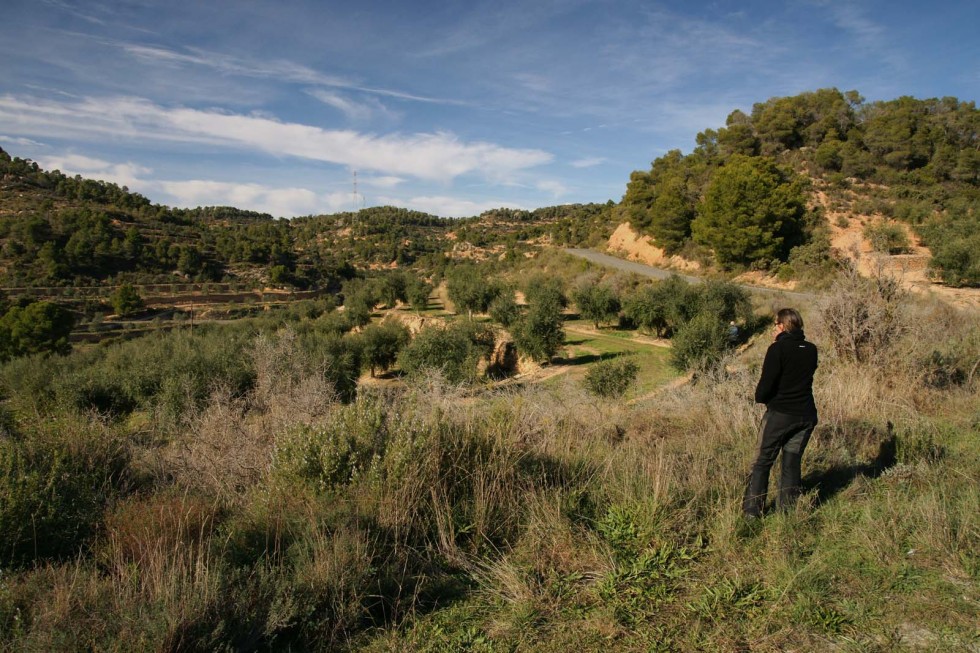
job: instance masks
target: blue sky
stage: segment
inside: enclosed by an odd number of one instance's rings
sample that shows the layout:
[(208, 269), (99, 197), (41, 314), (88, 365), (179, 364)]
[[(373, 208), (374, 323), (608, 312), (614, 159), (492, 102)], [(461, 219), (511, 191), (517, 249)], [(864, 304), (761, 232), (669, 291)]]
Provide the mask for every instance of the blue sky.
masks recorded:
[(627, 0), (358, 1), (185, 0), (3, 0), (0, 31), (0, 145), (11, 154), (39, 162), (43, 167), (118, 183), (172, 206), (230, 205), (289, 217), (389, 204), (447, 216), (470, 216), (495, 207), (533, 208), (564, 203), (619, 201), (632, 170), (648, 169), (651, 161), (671, 149), (691, 150), (697, 131), (723, 126), (727, 113), (773, 97), (830, 87), (861, 92), (868, 100), (953, 96), (975, 102), (980, 86), (980, 2), (786, 0), (782, 2), (646, 2)]

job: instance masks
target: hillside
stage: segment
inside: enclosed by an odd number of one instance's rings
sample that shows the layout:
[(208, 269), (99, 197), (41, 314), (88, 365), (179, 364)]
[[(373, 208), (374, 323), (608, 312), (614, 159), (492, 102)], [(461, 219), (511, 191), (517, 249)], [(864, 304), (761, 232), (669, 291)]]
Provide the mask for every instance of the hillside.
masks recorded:
[[(766, 102), (751, 123), (737, 117), (688, 156), (673, 152), (631, 178), (623, 203), (495, 211), (460, 221), (390, 207), (286, 221), (229, 208), (169, 209), (115, 186), (40, 170), (29, 162), (0, 156), (0, 234), (5, 292), (0, 304), (0, 649), (23, 651), (594, 651), (599, 652), (978, 651), (980, 589), (980, 328), (974, 312), (903, 289), (900, 281), (865, 265), (868, 248), (968, 294), (975, 251), (964, 248), (975, 235), (975, 184), (956, 164), (940, 182), (934, 156), (868, 158), (868, 115), (847, 130), (840, 171), (816, 169), (811, 140), (802, 98)], [(813, 388), (820, 418), (803, 455), (803, 496), (794, 506), (746, 520), (741, 503), (763, 412), (752, 394), (773, 333), (773, 308), (797, 304), (820, 357)], [(608, 244), (655, 253), (660, 264), (694, 268), (700, 279), (648, 277), (574, 259), (559, 246)], [(752, 294), (729, 279), (747, 276), (802, 288), (798, 294)], [(954, 277), (944, 255), (964, 250)], [(782, 128), (763, 127), (774, 110)]]
[[(660, 254), (650, 250), (646, 258), (687, 270), (697, 267), (762, 270), (780, 282), (817, 283), (832, 273), (833, 261), (854, 257), (854, 251), (883, 253), (886, 265), (901, 270), (918, 286), (939, 282), (951, 287), (980, 286), (980, 219), (977, 214), (980, 137), (978, 112), (972, 102), (905, 99), (865, 104), (859, 95), (828, 89), (756, 104), (751, 115), (733, 111), (724, 128), (701, 131), (691, 155), (672, 152), (654, 161), (650, 170), (633, 173), (620, 205), (555, 206), (529, 211), (497, 210), (469, 219), (451, 220), (391, 207), (287, 220), (228, 207), (177, 209), (151, 204), (146, 198), (111, 184), (62, 175), (0, 151), (0, 285), (7, 288), (208, 282), (235, 283), (257, 288), (272, 285), (335, 290), (356, 271), (409, 266), (425, 272), (442, 269), (444, 256), (460, 258), (519, 257), (541, 244), (595, 246), (605, 242), (619, 223), (629, 221), (637, 237), (648, 236)], [(750, 175), (761, 182), (749, 211), (724, 185), (739, 183), (738, 175)], [(777, 190), (788, 203), (778, 208), (759, 201)]]
[[(974, 104), (950, 98), (923, 100), (906, 97), (891, 101), (867, 103), (856, 93), (827, 89), (755, 104), (750, 115), (734, 110), (722, 129), (699, 132), (696, 146), (688, 156), (674, 150), (654, 161), (649, 171), (634, 171), (621, 206), (621, 214), (640, 235), (646, 235), (668, 256), (678, 255), (731, 270), (750, 268), (769, 271), (783, 280), (819, 281), (832, 259), (854, 258), (852, 247), (890, 255), (903, 254), (906, 272), (953, 287), (980, 287), (980, 113)], [(859, 223), (861, 239), (853, 240)]]
[(41, 170), (36, 163), (15, 158), (0, 149), (0, 287), (74, 286), (195, 282), (243, 283), (251, 286), (286, 285), (298, 288), (339, 289), (339, 282), (358, 271), (403, 265), (428, 270), (440, 267), (443, 255), (482, 258), (501, 255), (509, 248), (527, 249), (535, 239), (580, 243), (589, 235), (580, 232), (609, 208), (601, 205), (551, 207), (531, 212), (500, 210), (469, 219), (448, 219), (392, 207), (369, 208), (358, 212), (280, 220), (267, 215), (226, 207), (178, 209), (151, 204), (146, 198), (112, 184)]

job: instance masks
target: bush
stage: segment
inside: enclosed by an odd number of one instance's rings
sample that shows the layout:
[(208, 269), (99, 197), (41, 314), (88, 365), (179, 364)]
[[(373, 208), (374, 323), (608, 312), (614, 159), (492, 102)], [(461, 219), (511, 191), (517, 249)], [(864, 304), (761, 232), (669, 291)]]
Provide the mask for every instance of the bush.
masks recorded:
[(624, 300), (624, 315), (634, 324), (641, 329), (655, 333), (659, 336), (669, 336), (690, 319), (697, 311), (699, 304), (698, 296), (701, 291), (693, 287), (677, 275), (673, 275), (666, 280), (641, 286)]
[(494, 300), (489, 307), (489, 313), (491, 317), (505, 328), (509, 328), (516, 323), (521, 314), (520, 308), (516, 302), (512, 292), (504, 292)]
[(301, 335), (299, 339), (299, 350), (305, 362), (305, 373), (318, 373), (323, 375), (333, 386), (339, 398), (343, 401), (351, 401), (356, 395), (358, 378), (363, 367), (363, 349), (360, 339), (350, 334), (343, 336), (332, 334), (325, 335), (314, 332)]
[(106, 506), (122, 488), (128, 463), (128, 453), (121, 443), (99, 428), (78, 422), (61, 420), (43, 427), (51, 430), (35, 430), (18, 440), (0, 439), (0, 538), (0, 565), (26, 566), (41, 561), (65, 558), (77, 554), (93, 534)]
[(620, 397), (635, 383), (639, 368), (636, 362), (628, 358), (622, 359), (617, 358), (598, 362), (591, 367), (585, 377), (586, 388), (592, 393), (601, 397)]
[(72, 349), (68, 339), (74, 324), (74, 316), (65, 308), (49, 302), (35, 302), (24, 306), (12, 306), (0, 319), (0, 362), (19, 356), (41, 353), (67, 353)]
[(909, 238), (904, 228), (899, 224), (892, 222), (872, 223), (865, 227), (864, 234), (875, 251), (886, 254), (901, 254), (908, 253), (911, 249)]
[(476, 380), (477, 366), (480, 356), (480, 351), (471, 340), (467, 331), (459, 325), (454, 324), (446, 328), (431, 327), (425, 328), (416, 335), (412, 342), (402, 349), (398, 357), (398, 365), (408, 376), (419, 377), (433, 370), (439, 371), (447, 382), (455, 384), (472, 382)]
[(867, 279), (860, 276), (855, 269), (851, 268), (844, 272), (823, 299), (822, 308), (823, 320), (837, 355), (846, 360), (865, 362), (875, 359), (879, 361), (885, 360), (898, 340), (909, 329), (901, 308), (905, 294), (894, 279), (882, 277)]
[(123, 284), (110, 296), (110, 303), (114, 311), (117, 315), (124, 316), (138, 312), (144, 308), (144, 301), (135, 288), (129, 284)]
[(933, 257), (930, 261), (930, 268), (934, 270), (946, 285), (957, 287), (980, 287), (980, 232), (971, 236), (966, 237), (950, 234), (931, 245), (933, 250)]
[(672, 342), (671, 363), (677, 370), (684, 371), (702, 369), (720, 360), (727, 348), (728, 324), (716, 315), (705, 312), (699, 314), (678, 330)]
[(408, 328), (398, 320), (389, 320), (381, 324), (370, 324), (362, 332), (361, 337), (363, 346), (364, 362), (370, 369), (371, 376), (375, 376), (375, 372), (378, 368), (383, 372), (390, 368), (396, 361), (399, 351), (408, 343), (410, 336)]
[(515, 326), (513, 335), (516, 347), (536, 361), (548, 362), (555, 354), (564, 342), (565, 336), (561, 311), (558, 305), (549, 301), (531, 304), (526, 315)]
[(574, 292), (573, 299), (582, 317), (592, 321), (596, 329), (600, 328), (600, 323), (614, 321), (620, 309), (620, 302), (615, 291), (610, 285), (591, 282), (586, 279)]

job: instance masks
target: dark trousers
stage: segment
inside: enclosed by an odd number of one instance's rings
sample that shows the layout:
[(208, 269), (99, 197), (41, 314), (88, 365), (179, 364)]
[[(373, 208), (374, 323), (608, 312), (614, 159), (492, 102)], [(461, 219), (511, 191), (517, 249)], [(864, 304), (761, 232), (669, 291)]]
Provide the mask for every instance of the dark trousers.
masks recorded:
[(778, 506), (782, 509), (787, 509), (793, 506), (801, 493), (801, 461), (804, 450), (817, 423), (815, 416), (810, 417), (791, 415), (769, 410), (764, 415), (760, 428), (759, 450), (751, 471), (743, 500), (743, 512), (750, 516), (760, 516), (764, 508), (769, 481), (770, 470), (781, 450), (782, 453), (781, 470), (779, 481)]

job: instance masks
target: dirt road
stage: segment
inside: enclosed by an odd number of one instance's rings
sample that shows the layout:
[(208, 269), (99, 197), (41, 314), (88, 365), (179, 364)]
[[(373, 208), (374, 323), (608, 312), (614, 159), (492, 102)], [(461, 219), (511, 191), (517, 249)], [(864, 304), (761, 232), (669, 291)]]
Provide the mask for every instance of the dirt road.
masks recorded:
[[(675, 274), (689, 283), (702, 283), (704, 278), (682, 274), (619, 258), (592, 250), (573, 248), (567, 248), (563, 250), (570, 254), (590, 261), (597, 264), (648, 277), (659, 279), (665, 279)], [(776, 297), (783, 297), (806, 301), (811, 301), (817, 296), (813, 294), (741, 284), (737, 284), (751, 292)]]

